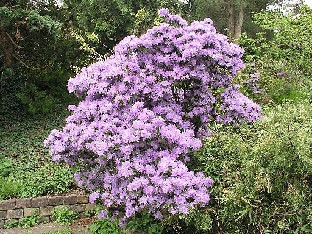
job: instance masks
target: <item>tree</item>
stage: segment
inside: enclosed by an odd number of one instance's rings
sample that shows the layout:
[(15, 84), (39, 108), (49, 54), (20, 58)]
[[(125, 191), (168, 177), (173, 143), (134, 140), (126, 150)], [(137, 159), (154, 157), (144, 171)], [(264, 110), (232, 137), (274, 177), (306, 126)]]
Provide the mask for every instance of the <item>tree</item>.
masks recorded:
[(221, 31), (226, 32), (223, 30), (227, 29), (227, 33), (229, 37), (233, 40), (237, 40), (241, 35), (243, 29), (247, 30), (252, 33), (257, 25), (252, 24), (251, 17), (252, 13), (256, 12), (260, 12), (261, 10), (265, 9), (267, 5), (273, 2), (269, 0), (257, 0), (253, 1), (241, 0), (208, 0), (210, 1), (202, 0), (194, 0), (189, 2), (190, 9), (192, 18), (197, 19), (202, 19), (208, 17), (212, 19), (215, 23), (217, 28)]
[[(76, 42), (67, 38), (62, 22), (54, 17), (56, 13), (59, 9), (54, 4), (50, 3), (41, 4), (39, 3), (34, 4), (27, 1), (2, 1), (0, 7), (0, 48), (1, 68), (0, 72), (1, 80), (1, 91), (2, 95), (1, 106), (1, 112), (9, 111), (13, 103), (21, 102), (23, 106), (31, 112), (41, 111), (45, 112), (53, 106), (55, 102), (54, 95), (61, 97), (62, 93), (59, 87), (64, 85), (64, 80), (71, 75), (70, 66), (71, 61), (74, 56), (76, 46), (71, 47)], [(55, 91), (51, 93), (51, 89)]]
[(170, 6), (174, 8), (179, 6), (179, 1), (129, 1), (119, 0), (109, 1), (65, 0), (61, 6), (57, 6), (53, 0), (32, 2), (21, 0), (17, 1), (2, 1), (0, 7), (0, 57), (1, 91), (4, 95), (2, 102), (2, 110), (11, 109), (10, 104), (15, 103), (20, 103), (31, 113), (51, 111), (56, 103), (64, 103), (69, 96), (65, 95), (66, 91), (66, 81), (73, 75), (73, 71), (110, 53), (114, 46), (124, 37), (132, 33), (141, 34), (154, 23), (157, 10), (162, 6)]
[(67, 21), (73, 27), (81, 33), (95, 33), (99, 38), (99, 43), (95, 45), (97, 53), (104, 54), (110, 53), (114, 46), (122, 39), (126, 36), (134, 33), (138, 34), (143, 33), (147, 29), (153, 26), (155, 18), (157, 17), (157, 10), (163, 7), (167, 7), (170, 9), (178, 10), (182, 4), (179, 0), (150, 0), (146, 1), (140, 0), (133, 0), (129, 1), (123, 0), (96, 0), (92, 1), (86, 0), (64, 0), (64, 8), (68, 9), (69, 12)]

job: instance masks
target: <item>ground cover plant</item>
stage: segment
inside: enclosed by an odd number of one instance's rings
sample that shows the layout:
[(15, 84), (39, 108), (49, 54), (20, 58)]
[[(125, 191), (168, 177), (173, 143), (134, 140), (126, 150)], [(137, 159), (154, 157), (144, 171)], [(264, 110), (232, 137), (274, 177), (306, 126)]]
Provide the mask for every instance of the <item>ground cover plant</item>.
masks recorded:
[(260, 107), (238, 91), (238, 87), (232, 84), (232, 79), (244, 65), (241, 59), (243, 51), (239, 46), (228, 41), (227, 37), (216, 32), (211, 20), (196, 21), (189, 25), (179, 16), (171, 15), (167, 9), (162, 9), (158, 12), (165, 22), (149, 30), (140, 37), (128, 36), (114, 47), (114, 54), (104, 61), (97, 62), (84, 69), (74, 78), (69, 80), (68, 88), (82, 101), (76, 106), (68, 106), (72, 113), (66, 120), (66, 126), (61, 130), (53, 130), (45, 142), (51, 153), (54, 161), (63, 162), (80, 167), (80, 172), (75, 174), (75, 179), (79, 185), (93, 192), (90, 196), (90, 202), (101, 201), (105, 208), (99, 215), (100, 218), (110, 217), (120, 219), (120, 225), (139, 212), (147, 212), (155, 218), (160, 219), (179, 214), (187, 214), (197, 206), (205, 206), (210, 199), (208, 190), (212, 184), (212, 180), (201, 172), (190, 171), (186, 164), (191, 161), (190, 152), (202, 147), (202, 139), (210, 134), (211, 129), (207, 129), (209, 123), (216, 122), (235, 125), (245, 122), (253, 122), (261, 117)]
[(68, 166), (60, 164), (59, 166), (53, 163), (48, 154), (48, 151), (42, 147), (42, 142), (52, 129), (62, 125), (64, 116), (66, 115), (64, 108), (60, 108), (59, 112), (45, 116), (40, 116), (28, 117), (22, 116), (18, 118), (10, 116), (1, 116), (0, 124), (1, 128), (0, 133), (0, 199), (7, 199), (15, 197), (23, 198), (24, 197), (34, 197), (42, 195), (67, 192), (74, 187), (74, 183), (71, 172)]
[(68, 207), (66, 206), (57, 206), (52, 212), (52, 216), (55, 221), (55, 222), (66, 225), (67, 223), (68, 225), (70, 224), (76, 219), (78, 218), (78, 214), (76, 213)]

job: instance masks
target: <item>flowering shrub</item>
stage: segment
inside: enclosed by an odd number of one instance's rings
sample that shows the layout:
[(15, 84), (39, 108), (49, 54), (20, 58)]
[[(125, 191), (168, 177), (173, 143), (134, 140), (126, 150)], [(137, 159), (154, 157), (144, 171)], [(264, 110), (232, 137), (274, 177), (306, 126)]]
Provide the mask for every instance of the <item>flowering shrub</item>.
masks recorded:
[(54, 130), (45, 142), (55, 161), (63, 161), (71, 165), (80, 165), (81, 171), (74, 175), (78, 185), (94, 192), (90, 195), (90, 203), (100, 200), (107, 209), (99, 214), (100, 218), (105, 218), (109, 213), (114, 217), (123, 217), (122, 222), (144, 209), (158, 219), (171, 214), (186, 214), (197, 205), (206, 205), (210, 199), (208, 189), (212, 184), (212, 180), (199, 172), (189, 171), (185, 163), (190, 160), (189, 153), (202, 147), (202, 138), (209, 135), (208, 124), (214, 121), (235, 124), (242, 122), (253, 122), (260, 117), (260, 107), (238, 92), (238, 87), (232, 86), (232, 77), (244, 66), (241, 59), (243, 52), (241, 48), (229, 42), (225, 36), (216, 32), (211, 20), (207, 19), (201, 22), (196, 21), (189, 25), (180, 17), (169, 13), (167, 9), (162, 9), (158, 12), (166, 21), (140, 37), (130, 36), (121, 41), (114, 49), (114, 54), (104, 61), (97, 62), (84, 69), (74, 78), (69, 80), (68, 89), (82, 99), (78, 105), (68, 107), (73, 113), (66, 119), (66, 125), (62, 131)]

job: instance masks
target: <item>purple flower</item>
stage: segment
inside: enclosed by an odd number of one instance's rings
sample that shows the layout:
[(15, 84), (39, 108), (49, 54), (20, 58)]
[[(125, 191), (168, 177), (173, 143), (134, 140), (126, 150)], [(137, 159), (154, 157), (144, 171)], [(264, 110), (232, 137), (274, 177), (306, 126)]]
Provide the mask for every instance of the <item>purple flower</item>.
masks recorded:
[(281, 70), (278, 74), (277, 72), (277, 76), (284, 76), (285, 75), (285, 71), (283, 70)]
[(209, 190), (213, 181), (202, 173), (195, 173), (187, 168), (185, 162), (191, 160), (190, 152), (201, 148), (203, 139), (212, 134), (208, 127), (210, 123), (217, 122), (228, 124), (236, 124), (255, 121), (261, 117), (260, 107), (252, 101), (240, 93), (238, 88), (232, 84), (232, 79), (244, 65), (242, 61), (243, 50), (237, 45), (229, 42), (227, 37), (217, 32), (210, 19), (189, 24), (179, 16), (170, 14), (169, 9), (162, 9), (158, 11), (166, 22), (149, 30), (142, 37), (131, 36), (127, 37), (117, 44), (112, 55), (105, 60), (94, 63), (69, 80), (67, 89), (82, 99), (77, 106), (70, 106), (71, 115), (66, 119), (66, 124), (62, 130), (53, 130), (44, 143), (49, 149), (54, 161), (62, 161), (70, 165), (79, 165), (79, 173), (74, 175), (78, 185), (92, 192), (89, 198), (90, 204), (100, 199), (106, 210), (99, 214), (100, 219), (107, 217), (107, 212), (114, 212), (117, 208), (120, 212), (112, 216), (123, 223), (138, 212), (147, 211), (157, 219), (165, 219), (166, 215), (185, 214), (197, 206), (205, 206), (210, 200)]
[(98, 192), (92, 192), (94, 193), (90, 194), (89, 198), (89, 202), (91, 203), (95, 203), (96, 199), (97, 199), (101, 196), (100, 195)]
[(170, 14), (168, 9), (164, 8), (163, 8), (159, 10), (158, 13), (161, 17), (165, 17), (169, 15)]
[(98, 214), (98, 218), (100, 219), (104, 219), (108, 216), (108, 212), (105, 210), (104, 210), (100, 211), (100, 213)]

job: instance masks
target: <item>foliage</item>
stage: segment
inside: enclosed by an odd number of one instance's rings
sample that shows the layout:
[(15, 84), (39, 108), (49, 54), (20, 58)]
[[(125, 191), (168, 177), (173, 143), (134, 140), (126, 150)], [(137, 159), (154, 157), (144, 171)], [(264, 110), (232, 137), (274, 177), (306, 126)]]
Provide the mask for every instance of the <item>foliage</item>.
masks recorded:
[(70, 224), (78, 217), (76, 213), (68, 207), (62, 205), (60, 206), (55, 207), (53, 211), (52, 212), (52, 216), (55, 222), (62, 224)]
[[(28, 1), (11, 1), (4, 3), (0, 3), (0, 31), (1, 35), (0, 58), (0, 62), (1, 90), (4, 98), (1, 102), (1, 112), (4, 114), (16, 111), (27, 110), (32, 114), (49, 112), (54, 108), (56, 103), (66, 102), (70, 99), (66, 92), (66, 82), (72, 73), (70, 66), (80, 60), (85, 54), (80, 52), (75, 40), (66, 35), (67, 31), (64, 27), (62, 20), (54, 17), (59, 14), (60, 8), (49, 2), (35, 4)], [(7, 108), (13, 105), (16, 109)], [(7, 70), (10, 70), (9, 75)]]
[(122, 0), (96, 0), (92, 1), (84, 0), (75, 1), (64, 1), (64, 9), (71, 9), (67, 17), (72, 21), (71, 24), (76, 26), (78, 32), (89, 33), (93, 33), (97, 35), (100, 43), (91, 43), (95, 48), (98, 53), (103, 55), (111, 52), (114, 46), (121, 40), (128, 35), (134, 33), (138, 35), (144, 32), (154, 24), (154, 21), (157, 16), (156, 11), (163, 7), (168, 7), (177, 11), (182, 3), (176, 0), (147, 0), (149, 1), (135, 0), (128, 1)]
[[(281, 103), (286, 99), (290, 100), (303, 99), (308, 97), (311, 92), (311, 86), (312, 49), (310, 41), (312, 40), (311, 27), (312, 24), (311, 9), (303, 6), (295, 13), (291, 13), (284, 15), (278, 12), (264, 12), (255, 15), (255, 21), (261, 28), (271, 31), (272, 35), (270, 39), (266, 38), (263, 34), (258, 34), (256, 38), (251, 38), (244, 36), (241, 40), (241, 45), (246, 49), (245, 60), (249, 65), (243, 75), (244, 86), (248, 93), (252, 95), (260, 101), (264, 102), (268, 102), (272, 101), (276, 103)], [(259, 85), (258, 93), (253, 91), (255, 85)]]
[[(56, 167), (49, 163), (34, 171), (34, 164), (29, 164), (15, 169), (21, 172), (23, 169), (28, 171), (25, 173), (21, 173), (14, 176), (14, 180), (15, 180), (23, 184), (18, 194), (19, 197), (34, 197), (44, 195), (46, 194), (63, 193), (68, 191), (74, 187), (72, 183), (72, 173), (67, 166), (60, 166)], [(9, 176), (9, 180), (11, 179)]]
[(45, 116), (38, 116), (35, 118), (29, 118), (21, 117), (21, 119), (6, 118), (0, 119), (0, 140), (0, 199), (6, 199), (16, 197), (33, 197), (42, 195), (66, 192), (74, 186), (72, 172), (68, 166), (62, 164), (57, 165), (51, 161), (47, 150), (42, 148), (42, 143), (44, 139), (53, 128), (61, 126), (65, 115), (64, 110), (59, 110), (58, 112)]
[[(203, 149), (194, 154), (198, 161), (197, 166), (211, 176), (215, 183), (212, 192), (211, 208), (204, 210), (199, 210), (196, 215), (190, 216), (191, 220), (186, 227), (190, 226), (194, 229), (193, 233), (232, 233), (310, 233), (312, 229), (311, 223), (312, 213), (311, 181), (312, 176), (311, 131), (312, 127), (311, 123), (312, 109), (310, 103), (305, 100), (300, 103), (288, 103), (266, 110), (266, 115), (262, 120), (252, 125), (245, 125), (237, 127), (226, 127), (217, 125), (215, 134), (205, 142)], [(210, 227), (208, 230), (202, 227)]]
[(243, 21), (242, 30), (249, 35), (253, 35), (261, 29), (252, 20), (252, 15), (257, 12), (260, 12), (266, 8), (270, 4), (275, 0), (256, 0), (252, 1), (242, 0), (212, 0), (208, 1), (202, 0), (189, 0), (189, 14), (191, 18), (197, 20), (201, 20), (207, 17), (211, 18), (214, 22), (216, 27), (220, 32), (224, 33), (228, 33), (228, 23), (229, 17), (229, 13), (227, 7), (230, 2), (233, 8), (233, 13), (237, 13), (242, 7), (244, 13), (243, 16)]
[(127, 224), (125, 228), (126, 231), (130, 231), (130, 233), (136, 233), (141, 234), (139, 233), (146, 234), (161, 234), (163, 230), (163, 229), (160, 222), (156, 220), (147, 213), (145, 212), (141, 212), (143, 213), (137, 214), (131, 220), (127, 222)]
[[(33, 1), (18, 1), (0, 2), (0, 83), (1, 91), (4, 97), (1, 101), (1, 113), (11, 114), (17, 111), (26, 110), (28, 114), (47, 113), (53, 111), (57, 104), (73, 102), (66, 91), (66, 83), (73, 74), (74, 70), (109, 54), (114, 46), (124, 37), (130, 33), (140, 34), (153, 25), (157, 10), (162, 6), (177, 7), (183, 3), (176, 0), (167, 1), (161, 0), (152, 1), (98, 0), (93, 1), (85, 0), (64, 0), (61, 5), (56, 5), (53, 0), (35, 2)], [(7, 69), (13, 70), (8, 76)]]
[(89, 226), (89, 230), (90, 230), (92, 234), (118, 234), (120, 233), (120, 229), (117, 222), (110, 221), (109, 219), (101, 219), (95, 221)]
[(8, 199), (13, 197), (19, 194), (21, 185), (20, 184), (15, 182), (9, 181), (5, 178), (0, 177), (0, 200), (4, 199)]
[(114, 54), (104, 61), (97, 62), (84, 69), (74, 78), (69, 80), (69, 91), (75, 93), (82, 101), (76, 106), (68, 106), (72, 113), (66, 120), (67, 124), (62, 131), (53, 130), (45, 142), (53, 156), (53, 160), (79, 166), (81, 171), (74, 176), (78, 184), (94, 192), (90, 196), (90, 203), (100, 199), (108, 210), (103, 210), (99, 217), (104, 218), (108, 215), (122, 217), (121, 224), (136, 213), (147, 211), (157, 219), (179, 213), (186, 214), (197, 205), (204, 205), (210, 200), (208, 189), (213, 181), (199, 173), (190, 172), (184, 163), (189, 160), (188, 153), (201, 147), (201, 139), (208, 134), (207, 123), (216, 121), (231, 124), (256, 121), (260, 116), (260, 107), (237, 91), (237, 87), (232, 85), (232, 78), (243, 65), (241, 60), (242, 50), (235, 44), (228, 42), (226, 36), (217, 33), (210, 19), (200, 22), (194, 22), (190, 25), (179, 16), (171, 15), (167, 9), (162, 9), (158, 12), (167, 22), (151, 29), (139, 38), (135, 36), (128, 36), (115, 47)]
[(117, 220), (113, 218), (109, 219), (110, 218), (100, 219), (95, 221), (89, 226), (89, 230), (90, 230), (92, 234), (106, 234), (104, 233), (111, 234), (115, 233), (117, 234), (121, 233), (154, 234), (158, 234), (162, 233), (162, 227), (160, 222), (145, 212), (141, 212), (143, 213), (137, 214), (133, 217), (131, 219), (127, 224), (127, 225), (122, 228), (119, 227)]
[(42, 216), (38, 215), (32, 215), (30, 216), (21, 218), (19, 221), (19, 226), (22, 227), (26, 228), (28, 227), (32, 227), (36, 224), (41, 223), (41, 220)]
[[(216, 233), (214, 232), (210, 232), (212, 227), (213, 221), (208, 211), (206, 211), (211, 209), (209, 208), (198, 208), (200, 209), (193, 210), (190, 214), (186, 215), (182, 215), (174, 217), (171, 217), (171, 219), (166, 220), (162, 222), (162, 227), (163, 229), (162, 234), (169, 234), (176, 233), (183, 234), (192, 233), (197, 234), (212, 233)], [(213, 202), (213, 197), (212, 200)]]
[(95, 209), (87, 209), (84, 213), (85, 216), (87, 217), (91, 217), (95, 216), (97, 212), (96, 211)]

